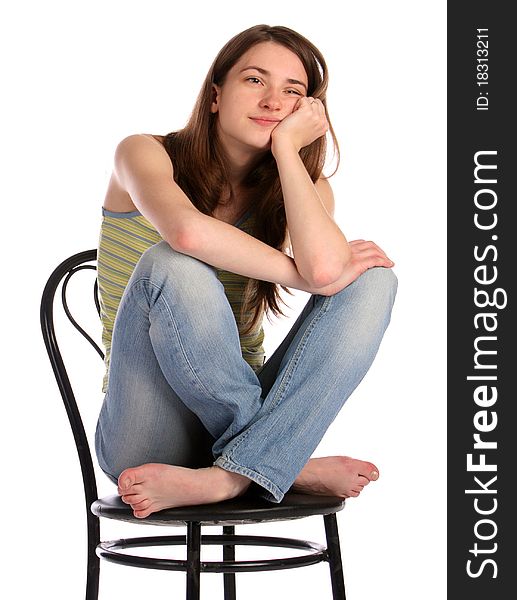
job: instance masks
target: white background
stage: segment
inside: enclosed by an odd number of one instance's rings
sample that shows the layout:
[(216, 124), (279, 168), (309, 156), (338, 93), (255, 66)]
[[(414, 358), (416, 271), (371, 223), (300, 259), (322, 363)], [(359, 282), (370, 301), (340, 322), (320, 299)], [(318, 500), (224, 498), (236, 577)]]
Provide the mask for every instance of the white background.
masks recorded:
[[(371, 460), (379, 466), (382, 476), (338, 515), (348, 600), (445, 598), (445, 454), (445, 327), (445, 175), (445, 88), (446, 2), (384, 1), (323, 3), (312, 0), (244, 2), (100, 1), (20, 1), (0, 10), (0, 50), (2, 58), (1, 161), (3, 274), (1, 301), (3, 347), (1, 443), (2, 469), (2, 539), (10, 566), (4, 570), (2, 598), (84, 598), (85, 528), (81, 479), (74, 444), (39, 331), (39, 303), (44, 283), (54, 267), (70, 254), (96, 246), (103, 199), (116, 143), (129, 133), (164, 133), (183, 126), (209, 66), (221, 46), (236, 33), (258, 22), (292, 27), (313, 41), (326, 57), (330, 71), (329, 110), (342, 149), (342, 166), (331, 182), (335, 192), (338, 222), (349, 239), (373, 239), (393, 258), (400, 288), (390, 325), (373, 366), (325, 436), (315, 455), (342, 454)], [(330, 598), (328, 567), (321, 565), (278, 573), (244, 574), (237, 578), (242, 598)], [(133, 569), (102, 563), (100, 599), (183, 598), (183, 574)], [(100, 360), (81, 342), (66, 339), (72, 359), (70, 367), (90, 432), (102, 400)], [(259, 527), (257, 531), (324, 541), (321, 518)], [(104, 538), (144, 535), (147, 528), (102, 522)], [(205, 575), (202, 581), (203, 599), (222, 598), (219, 575)], [(269, 351), (278, 343), (291, 321), (286, 320), (267, 329)], [(115, 490), (101, 474), (98, 491), (102, 496)], [(299, 294), (293, 301), (293, 316), (305, 299)], [(90, 303), (77, 294), (79, 307)]]

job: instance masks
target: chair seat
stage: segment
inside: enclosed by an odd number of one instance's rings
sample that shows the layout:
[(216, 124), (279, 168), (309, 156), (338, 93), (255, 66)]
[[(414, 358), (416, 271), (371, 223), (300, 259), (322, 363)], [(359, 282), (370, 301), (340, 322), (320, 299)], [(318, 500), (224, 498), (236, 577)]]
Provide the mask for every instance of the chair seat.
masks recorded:
[(341, 498), (292, 493), (287, 493), (281, 503), (275, 504), (261, 498), (248, 495), (217, 503), (168, 509), (153, 513), (144, 519), (134, 517), (131, 507), (123, 502), (118, 495), (109, 496), (95, 501), (91, 507), (92, 512), (99, 517), (109, 518), (134, 523), (173, 526), (183, 526), (188, 522), (197, 522), (203, 525), (233, 525), (271, 521), (280, 521), (301, 518), (314, 515), (335, 514), (344, 508), (345, 500)]

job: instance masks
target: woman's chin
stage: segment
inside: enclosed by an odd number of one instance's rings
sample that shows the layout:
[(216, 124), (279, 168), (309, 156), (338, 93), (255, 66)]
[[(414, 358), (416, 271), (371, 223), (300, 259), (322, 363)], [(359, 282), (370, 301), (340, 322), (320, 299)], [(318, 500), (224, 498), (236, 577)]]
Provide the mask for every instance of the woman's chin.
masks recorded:
[(256, 149), (260, 151), (264, 152), (271, 149), (271, 142), (272, 144), (271, 136), (268, 136), (268, 137), (261, 141), (257, 142)]

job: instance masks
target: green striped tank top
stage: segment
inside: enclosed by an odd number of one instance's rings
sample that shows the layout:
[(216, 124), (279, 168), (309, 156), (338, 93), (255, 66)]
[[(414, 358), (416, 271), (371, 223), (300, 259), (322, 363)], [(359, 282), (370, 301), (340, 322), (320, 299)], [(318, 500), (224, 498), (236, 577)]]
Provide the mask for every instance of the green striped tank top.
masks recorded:
[[(98, 250), (98, 280), (102, 327), (102, 341), (105, 348), (105, 374), (103, 379), (102, 392), (107, 391), (112, 332), (120, 300), (136, 264), (145, 250), (162, 240), (161, 236), (148, 220), (138, 211), (123, 213), (112, 212), (103, 208)], [(264, 363), (264, 351), (263, 347), (264, 331), (260, 321), (250, 333), (242, 334), (243, 322), (240, 317), (244, 290), (249, 278), (218, 269), (217, 276), (223, 285), (239, 329), (242, 356), (255, 371)], [(252, 236), (254, 221), (253, 214), (248, 213), (234, 225)], [(244, 319), (248, 318), (250, 314), (244, 314)]]

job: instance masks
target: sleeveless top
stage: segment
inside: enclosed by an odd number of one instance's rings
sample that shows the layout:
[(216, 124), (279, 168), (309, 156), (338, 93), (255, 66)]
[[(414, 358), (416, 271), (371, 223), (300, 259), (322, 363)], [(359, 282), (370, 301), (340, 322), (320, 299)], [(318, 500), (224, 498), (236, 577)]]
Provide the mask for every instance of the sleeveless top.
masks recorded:
[[(120, 300), (138, 260), (145, 250), (163, 239), (149, 221), (138, 211), (122, 213), (108, 211), (103, 208), (100, 234), (98, 247), (97, 272), (102, 328), (102, 341), (105, 348), (105, 372), (101, 391), (107, 392), (112, 332)], [(222, 270), (217, 270), (217, 277), (222, 283), (238, 326), (242, 356), (255, 371), (263, 365), (265, 356), (263, 347), (264, 333), (260, 320), (254, 329), (247, 334), (242, 334), (243, 322), (251, 313), (245, 313), (241, 321), (241, 310), (244, 290), (249, 278)], [(247, 213), (234, 225), (249, 234), (253, 235), (254, 218), (252, 213)]]

